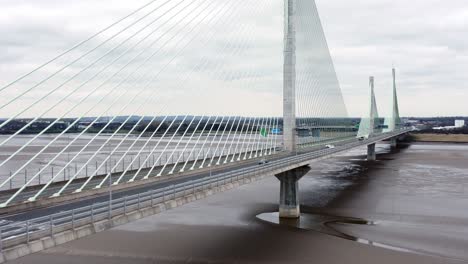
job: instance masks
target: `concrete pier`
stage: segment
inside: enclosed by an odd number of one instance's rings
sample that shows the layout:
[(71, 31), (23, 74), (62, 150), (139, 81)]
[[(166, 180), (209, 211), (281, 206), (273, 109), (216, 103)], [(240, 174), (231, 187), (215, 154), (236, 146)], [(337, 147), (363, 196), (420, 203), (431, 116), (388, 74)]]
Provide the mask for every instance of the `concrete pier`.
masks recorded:
[(303, 176), (309, 172), (311, 168), (309, 166), (301, 167), (275, 175), (280, 181), (280, 190), (279, 213), (279, 218), (299, 218), (300, 216), (299, 186), (298, 182)]
[(390, 144), (391, 148), (396, 148), (398, 144), (397, 138), (396, 137), (391, 139), (390, 140)]
[(376, 160), (376, 149), (375, 151), (376, 144), (374, 143), (375, 144), (371, 144), (367, 146), (367, 160), (374, 161)]

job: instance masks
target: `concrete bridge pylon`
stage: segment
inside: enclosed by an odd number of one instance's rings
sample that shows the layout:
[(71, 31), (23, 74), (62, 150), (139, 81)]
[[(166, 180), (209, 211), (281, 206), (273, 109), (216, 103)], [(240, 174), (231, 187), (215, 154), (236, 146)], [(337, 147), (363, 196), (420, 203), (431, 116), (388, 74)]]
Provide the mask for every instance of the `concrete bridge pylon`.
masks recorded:
[(400, 128), (401, 126), (401, 119), (399, 113), (398, 99), (396, 85), (396, 70), (394, 67), (392, 70), (393, 83), (392, 104), (392, 108), (389, 117), (385, 118), (385, 124), (384, 122), (385, 127), (384, 132), (390, 132)]
[(284, 5), (284, 53), (283, 76), (283, 137), (284, 151), (293, 152), (296, 150), (296, 97), (295, 89), (296, 83), (296, 8), (296, 0), (285, 0)]
[(368, 114), (362, 118), (360, 123), (358, 132), (357, 137), (362, 138), (360, 137), (368, 138), (377, 132), (378, 132), (380, 126), (380, 122), (375, 95), (374, 86), (374, 78), (372, 75), (369, 79), (370, 94), (369, 109)]

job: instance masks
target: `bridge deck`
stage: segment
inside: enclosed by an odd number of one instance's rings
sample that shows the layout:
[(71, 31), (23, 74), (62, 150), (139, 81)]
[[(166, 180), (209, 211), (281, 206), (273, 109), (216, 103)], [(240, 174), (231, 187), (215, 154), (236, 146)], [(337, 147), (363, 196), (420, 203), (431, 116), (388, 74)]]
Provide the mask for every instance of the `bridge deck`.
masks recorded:
[[(316, 146), (304, 149), (292, 154), (280, 153), (269, 158), (269, 163), (260, 166), (257, 160), (246, 161), (228, 166), (221, 166), (217, 169), (209, 170), (204, 170), (196, 172), (183, 173), (177, 177), (170, 177), (159, 181), (149, 182), (145, 184), (123, 189), (113, 190), (112, 199), (118, 199), (127, 196), (168, 187), (175, 184), (179, 184), (199, 179), (206, 179), (232, 175), (234, 176), (239, 173), (249, 173), (254, 172), (260, 168), (264, 170), (271, 169), (270, 173), (274, 174), (278, 173), (306, 165), (313, 161), (321, 159), (325, 159), (336, 154), (355, 148), (371, 144), (407, 133), (407, 129), (398, 131), (376, 135), (364, 140), (352, 139), (345, 140), (335, 143), (335, 148), (328, 148), (324, 146)], [(5, 208), (3, 212), (5, 220), (19, 221), (31, 219), (53, 214), (59, 212), (78, 208), (96, 203), (108, 201), (109, 197), (108, 191), (104, 187), (104, 192), (92, 194), (85, 198), (69, 200), (47, 206), (39, 202), (35, 208), (30, 208), (26, 211), (22, 212), (16, 209), (19, 213), (13, 214), (15, 207)]]

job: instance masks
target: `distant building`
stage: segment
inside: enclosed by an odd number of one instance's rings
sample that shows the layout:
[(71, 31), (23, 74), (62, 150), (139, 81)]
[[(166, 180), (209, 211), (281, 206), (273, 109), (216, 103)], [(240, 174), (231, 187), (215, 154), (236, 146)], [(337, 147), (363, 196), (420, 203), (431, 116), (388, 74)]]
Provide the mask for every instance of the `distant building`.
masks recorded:
[(414, 124), (419, 124), (420, 122), (420, 120), (416, 120), (408, 119), (407, 120), (403, 120), (404, 123), (411, 124), (416, 125)]
[(464, 127), (465, 125), (465, 120), (455, 120), (454, 125), (454, 126), (435, 127), (432, 129), (437, 130), (450, 130)]

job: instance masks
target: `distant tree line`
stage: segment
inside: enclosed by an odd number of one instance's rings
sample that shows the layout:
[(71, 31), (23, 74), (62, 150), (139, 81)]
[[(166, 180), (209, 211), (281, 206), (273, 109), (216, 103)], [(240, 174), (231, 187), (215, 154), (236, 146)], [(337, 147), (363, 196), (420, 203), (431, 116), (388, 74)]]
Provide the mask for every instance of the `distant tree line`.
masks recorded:
[[(139, 124), (135, 130), (140, 133), (144, 131), (152, 134), (158, 128), (156, 135), (167, 133), (172, 134), (177, 131), (177, 134), (181, 135), (185, 133), (191, 134), (195, 132), (199, 133), (203, 131), (207, 133), (211, 129), (213, 134), (217, 131), (223, 131), (240, 132), (242, 129), (242, 124), (245, 121), (242, 121), (239, 126), (239, 119), (235, 120), (225, 121), (222, 122), (218, 121), (214, 122), (214, 119), (210, 120), (205, 119), (200, 122), (200, 119), (194, 121), (190, 125), (190, 120), (186, 120), (182, 123), (183, 122), (174, 122), (171, 127), (172, 121), (154, 121), (150, 123), (146, 122), (146, 123)], [(258, 130), (262, 124), (256, 124), (259, 123), (255, 121), (250, 123), (249, 132), (251, 129)], [(247, 123), (243, 129), (246, 130), (247, 128)]]
[(0, 128), (0, 134), (12, 134), (16, 133), (20, 130), (20, 134), (37, 134), (43, 131), (44, 134), (60, 133), (66, 130), (66, 133), (77, 133), (81, 132), (86, 129), (86, 133), (96, 133), (100, 131), (105, 127), (107, 127), (102, 131), (105, 133), (111, 133), (118, 130), (119, 134), (129, 130), (137, 123), (127, 123), (122, 126), (122, 122), (113, 122), (106, 126), (107, 123), (99, 122), (93, 124), (88, 126), (78, 124), (72, 125), (73, 121), (67, 120), (65, 121), (61, 120), (53, 124), (54, 120), (41, 120), (33, 122), (30, 120), (12, 120), (6, 125)]
[[(239, 126), (239, 118), (236, 119), (232, 118), (229, 121), (226, 117), (221, 123), (221, 118), (213, 119), (204, 118), (200, 121), (200, 118), (196, 118), (190, 125), (191, 118), (186, 118), (184, 122), (183, 119), (168, 118), (164, 121), (160, 120), (155, 121), (145, 120), (138, 122), (133, 119), (126, 122), (122, 121), (112, 122), (100, 120), (99, 122), (93, 122), (88, 120), (85, 122), (75, 122), (77, 119), (42, 119), (32, 122), (32, 119), (24, 119), (10, 120), (7, 124), (0, 128), (0, 134), (13, 134), (20, 131), (20, 134), (37, 134), (43, 131), (45, 134), (60, 133), (66, 130), (66, 133), (79, 133), (85, 131), (85, 133), (127, 133), (131, 131), (139, 134), (143, 132), (152, 134), (157, 129), (156, 135), (160, 135), (166, 132), (170, 134), (176, 133), (182, 134), (186, 131), (189, 133), (193, 133), (199, 122), (200, 122), (196, 132), (206, 131), (212, 130), (213, 132), (220, 131), (238, 131), (242, 130), (243, 119)], [(251, 129), (258, 130), (261, 125), (256, 119), (252, 119), (249, 128), (249, 132)], [(246, 125), (243, 130), (246, 130)]]
[[(265, 127), (268, 125), (273, 129), (273, 127), (281, 131), (284, 124), (281, 117), (275, 126), (270, 123), (271, 119), (250, 118), (218, 117), (219, 118), (197, 117), (189, 116), (185, 120), (181, 117), (174, 116), (165, 118), (161, 117), (153, 118), (149, 117), (141, 118), (137, 116), (120, 116), (116, 118), (102, 117), (97, 119), (93, 117), (88, 117), (79, 119), (73, 118), (54, 119), (50, 118), (39, 119), (33, 122), (32, 119), (17, 119), (9, 121), (7, 124), (0, 128), (0, 134), (13, 134), (19, 131), (22, 134), (37, 134), (43, 131), (47, 134), (56, 133), (60, 133), (66, 130), (66, 133), (79, 133), (84, 131), (86, 133), (127, 133), (130, 131), (137, 133), (151, 134), (157, 130), (156, 135), (160, 135), (166, 132), (172, 134), (176, 132), (180, 135), (185, 132), (190, 133), (203, 131), (207, 132), (211, 129), (213, 132), (226, 130), (226, 132), (246, 130), (248, 125), (249, 131), (259, 131), (262, 126)], [(325, 130), (330, 126), (330, 130), (338, 129), (335, 126), (340, 126), (354, 130), (358, 129), (360, 118), (297, 118), (298, 126), (318, 126)], [(1, 124), (7, 120), (0, 121)], [(194, 131), (196, 127), (198, 131)], [(193, 120), (192, 124), (189, 123)]]

